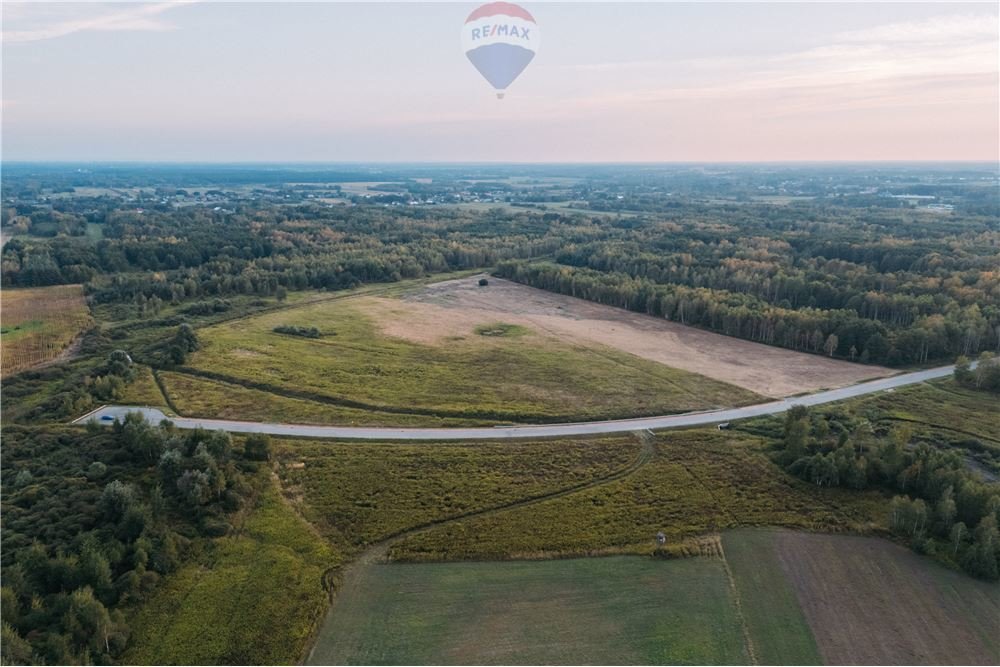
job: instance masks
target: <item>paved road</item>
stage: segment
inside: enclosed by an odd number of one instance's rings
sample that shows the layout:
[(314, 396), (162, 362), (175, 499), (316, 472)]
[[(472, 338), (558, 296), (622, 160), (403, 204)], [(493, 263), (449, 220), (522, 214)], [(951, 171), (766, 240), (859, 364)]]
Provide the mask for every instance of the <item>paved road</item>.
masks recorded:
[[(947, 366), (916, 372), (908, 373), (822, 392), (737, 408), (654, 417), (578, 423), (495, 427), (423, 428), (355, 427), (303, 425), (192, 418), (170, 418), (176, 426), (183, 429), (220, 429), (238, 433), (265, 433), (278, 436), (376, 440), (459, 440), (536, 438), (617, 433), (705, 425), (785, 412), (794, 405), (812, 406), (897, 388), (951, 375), (955, 366)], [(154, 424), (169, 417), (157, 408), (127, 406), (105, 406), (77, 419), (73, 423), (84, 423), (92, 418), (102, 423), (112, 423), (101, 417), (122, 418), (128, 411), (140, 411)]]

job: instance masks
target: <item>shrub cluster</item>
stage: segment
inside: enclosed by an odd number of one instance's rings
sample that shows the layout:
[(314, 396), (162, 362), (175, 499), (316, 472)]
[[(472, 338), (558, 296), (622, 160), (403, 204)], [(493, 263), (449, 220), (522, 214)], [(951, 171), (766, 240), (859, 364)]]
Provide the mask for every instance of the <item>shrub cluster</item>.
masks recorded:
[(273, 332), (282, 334), (315, 339), (321, 337), (320, 331), (315, 327), (309, 327), (289, 325), (281, 325), (273, 328)]
[(1000, 576), (1000, 536), (997, 531), (1000, 512), (1000, 489), (984, 482), (969, 470), (960, 453), (936, 448), (925, 442), (913, 443), (910, 426), (901, 426), (884, 435), (875, 434), (867, 421), (849, 427), (824, 416), (812, 417), (806, 408), (797, 405), (787, 415), (778, 460), (789, 472), (818, 486), (842, 486), (855, 489), (880, 488), (897, 493), (890, 506), (890, 529), (909, 540), (915, 549), (955, 563), (974, 576), (994, 580)]

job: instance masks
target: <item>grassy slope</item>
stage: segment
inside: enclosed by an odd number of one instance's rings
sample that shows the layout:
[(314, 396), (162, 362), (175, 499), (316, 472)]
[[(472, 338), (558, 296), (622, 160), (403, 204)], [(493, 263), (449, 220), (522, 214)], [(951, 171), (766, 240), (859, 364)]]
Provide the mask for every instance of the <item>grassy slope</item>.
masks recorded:
[(341, 558), (282, 501), (276, 489), (269, 485), (238, 534), (217, 540), (205, 555), (169, 576), (150, 601), (141, 608), (132, 621), (135, 632), (123, 662), (134, 664), (289, 664), (297, 661), (328, 599), (322, 585), (324, 572)]
[(723, 564), (717, 559), (699, 558), (671, 561), (621, 557), (540, 562), (402, 565), (377, 565), (366, 569), (362, 595), (339, 600), (310, 661), (315, 664), (734, 664), (748, 661)]
[(704, 430), (673, 431), (657, 438), (657, 458), (631, 476), (603, 486), (498, 515), (479, 517), (414, 535), (393, 546), (389, 554), (403, 560), (486, 559), (611, 551), (650, 553), (654, 547), (654, 537), (660, 530), (668, 536), (668, 544), (675, 544), (687, 537), (739, 526), (776, 525), (814, 529), (865, 529), (884, 522), (885, 502), (880, 494), (815, 488), (787, 475), (766, 457), (760, 440), (742, 434)]
[[(430, 412), (446, 416), (518, 420), (590, 419), (686, 411), (720, 405), (743, 404), (759, 399), (750, 392), (616, 351), (563, 344), (539, 335), (476, 337), (439, 346), (422, 345), (384, 336), (363, 312), (363, 301), (340, 300), (276, 312), (206, 328), (199, 332), (204, 347), (189, 361), (191, 366), (208, 372), (221, 372), (245, 380), (347, 399), (373, 407)], [(276, 334), (272, 329), (280, 325), (317, 327), (324, 335), (315, 339)]]

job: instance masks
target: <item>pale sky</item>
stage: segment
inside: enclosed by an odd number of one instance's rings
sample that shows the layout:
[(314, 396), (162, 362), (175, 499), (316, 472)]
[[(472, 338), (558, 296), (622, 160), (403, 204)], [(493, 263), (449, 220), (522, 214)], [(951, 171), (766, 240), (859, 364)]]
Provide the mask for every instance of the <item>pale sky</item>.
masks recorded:
[(6, 160), (185, 161), (502, 161), (521, 162), (875, 160), (998, 160), (1000, 115), (998, 10), (996, 3), (743, 3), (519, 3), (534, 15), (543, 38), (538, 54), (501, 101), (464, 56), (459, 33), (467, 15), (480, 3), (104, 3), (3, 3), (2, 159)]

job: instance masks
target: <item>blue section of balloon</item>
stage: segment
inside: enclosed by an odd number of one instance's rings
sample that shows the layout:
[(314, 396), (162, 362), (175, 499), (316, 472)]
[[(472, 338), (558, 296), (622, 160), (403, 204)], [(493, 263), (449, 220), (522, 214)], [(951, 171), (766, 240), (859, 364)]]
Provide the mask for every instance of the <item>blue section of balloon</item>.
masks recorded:
[(534, 57), (534, 52), (520, 46), (510, 44), (497, 43), (478, 47), (465, 53), (470, 61), (489, 83), (497, 90), (504, 90), (515, 80), (531, 61)]

